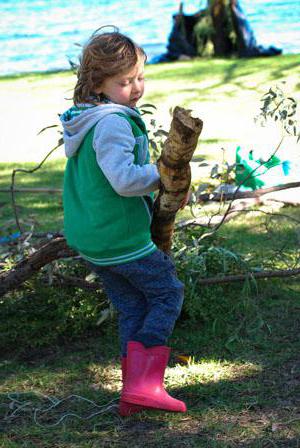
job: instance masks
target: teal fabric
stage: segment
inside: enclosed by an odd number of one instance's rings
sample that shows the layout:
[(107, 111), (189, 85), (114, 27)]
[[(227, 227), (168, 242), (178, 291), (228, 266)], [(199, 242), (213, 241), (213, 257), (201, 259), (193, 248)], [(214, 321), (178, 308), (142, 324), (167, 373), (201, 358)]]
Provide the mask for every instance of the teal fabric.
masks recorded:
[(236, 150), (236, 174), (235, 181), (237, 186), (241, 185), (241, 190), (255, 190), (261, 188), (270, 187), (284, 182), (285, 173), (283, 163), (277, 156), (273, 155), (266, 161), (262, 160), (254, 150), (249, 151), (239, 146)]

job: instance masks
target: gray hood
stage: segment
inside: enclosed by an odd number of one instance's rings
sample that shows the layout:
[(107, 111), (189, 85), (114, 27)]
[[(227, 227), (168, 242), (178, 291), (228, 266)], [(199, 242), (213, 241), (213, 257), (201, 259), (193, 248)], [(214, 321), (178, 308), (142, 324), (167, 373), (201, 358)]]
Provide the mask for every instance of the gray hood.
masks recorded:
[(60, 117), (63, 128), (63, 135), (65, 147), (65, 153), (68, 158), (72, 157), (78, 149), (85, 136), (92, 127), (106, 116), (113, 113), (122, 113), (131, 116), (140, 117), (140, 114), (134, 109), (124, 106), (116, 104), (104, 104), (100, 106), (94, 106), (90, 104), (81, 104), (77, 107), (73, 106)]

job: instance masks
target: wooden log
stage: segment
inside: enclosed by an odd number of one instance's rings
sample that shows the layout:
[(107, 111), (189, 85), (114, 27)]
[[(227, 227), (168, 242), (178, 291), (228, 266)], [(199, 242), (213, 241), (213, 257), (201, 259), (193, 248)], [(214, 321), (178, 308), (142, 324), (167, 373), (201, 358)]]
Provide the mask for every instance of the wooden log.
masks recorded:
[(189, 163), (197, 146), (198, 139), (203, 127), (203, 122), (198, 118), (193, 118), (190, 111), (177, 106), (174, 110), (169, 135), (164, 145), (162, 153), (158, 161), (158, 167), (161, 178), (161, 187), (157, 198), (154, 205), (154, 211), (151, 229), (152, 237), (155, 244), (164, 252), (169, 253), (171, 248), (171, 241), (174, 228), (175, 216), (181, 205), (189, 189), (191, 180), (191, 171)]

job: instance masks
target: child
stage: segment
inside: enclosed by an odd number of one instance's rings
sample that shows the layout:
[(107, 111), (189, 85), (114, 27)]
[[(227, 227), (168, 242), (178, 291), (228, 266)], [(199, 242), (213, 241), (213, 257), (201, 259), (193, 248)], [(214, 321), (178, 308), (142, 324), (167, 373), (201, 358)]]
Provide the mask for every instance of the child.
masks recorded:
[(65, 151), (68, 158), (64, 183), (64, 206), (65, 234), (68, 244), (86, 260), (101, 279), (104, 289), (119, 315), (119, 330), (121, 343), (123, 388), (121, 396), (119, 411), (121, 415), (129, 415), (142, 409), (153, 408), (182, 412), (187, 411), (184, 403), (171, 397), (164, 389), (163, 380), (170, 349), (165, 346), (181, 310), (183, 299), (183, 285), (177, 278), (174, 265), (169, 256), (161, 252), (152, 241), (150, 230), (153, 196), (153, 191), (158, 189), (160, 177), (156, 165), (150, 163), (146, 127), (136, 106), (144, 92), (144, 65), (146, 58), (144, 51), (129, 38), (115, 31), (93, 35), (83, 50), (74, 93), (74, 106), (61, 116), (64, 132)]

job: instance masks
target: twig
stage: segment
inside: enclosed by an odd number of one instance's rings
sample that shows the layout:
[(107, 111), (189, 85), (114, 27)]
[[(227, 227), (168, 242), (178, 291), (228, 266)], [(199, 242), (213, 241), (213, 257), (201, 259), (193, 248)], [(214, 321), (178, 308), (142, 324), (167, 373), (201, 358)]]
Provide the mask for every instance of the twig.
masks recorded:
[(267, 278), (282, 278), (296, 276), (300, 275), (300, 268), (295, 269), (281, 270), (271, 271), (249, 272), (245, 274), (232, 275), (223, 277), (213, 277), (199, 280), (199, 284), (206, 285), (219, 284), (237, 282), (243, 281), (250, 278), (262, 279)]
[(20, 223), (18, 216), (15, 197), (15, 181), (16, 175), (18, 172), (29, 173), (33, 173), (39, 169), (53, 152), (64, 143), (62, 138), (60, 138), (57, 145), (49, 151), (47, 155), (44, 158), (37, 166), (30, 170), (25, 169), (21, 168), (14, 169), (12, 172), (11, 181), (11, 185), (10, 189), (12, 202), (13, 210), (17, 227), (20, 233), (22, 234), (22, 231)]
[[(227, 222), (235, 216), (229, 217), (231, 215), (237, 215), (242, 213), (246, 213), (255, 212), (281, 218), (285, 218), (290, 220), (300, 225), (300, 220), (297, 219), (289, 215), (278, 213), (268, 212), (264, 210), (257, 209), (236, 209), (236, 208), (229, 211), (227, 215), (228, 215), (226, 219)], [(187, 227), (192, 226), (198, 226), (202, 227), (207, 228), (211, 226), (211, 218), (208, 222), (203, 220), (206, 218), (201, 217), (197, 218), (179, 222), (176, 226), (174, 230), (180, 230)]]
[(82, 289), (97, 291), (101, 290), (103, 289), (103, 285), (101, 283), (97, 282), (90, 282), (86, 280), (77, 277), (67, 276), (61, 274), (55, 273), (53, 277), (53, 284), (56, 284), (65, 286), (78, 287)]
[[(212, 235), (218, 231), (218, 230), (222, 225), (225, 221), (228, 214), (231, 209), (232, 205), (235, 200), (238, 193), (240, 189), (243, 185), (249, 178), (253, 176), (253, 175), (261, 166), (262, 165), (258, 165), (255, 169), (250, 172), (243, 181), (238, 186), (236, 190), (233, 194), (233, 196), (221, 220), (214, 228), (211, 232), (208, 232), (204, 234), (199, 239), (203, 239)], [(279, 149), (284, 139), (284, 135), (282, 135), (280, 140), (275, 150), (269, 158), (265, 163), (269, 162)]]
[[(14, 188), (14, 193), (48, 193), (52, 194), (57, 193), (62, 193), (62, 189), (44, 188)], [(11, 188), (1, 188), (0, 191), (0, 193), (9, 193), (11, 192)]]
[(300, 182), (290, 182), (292, 183), (283, 184), (276, 186), (265, 188), (258, 189), (253, 191), (245, 191), (241, 192), (241, 191), (233, 193), (210, 193), (202, 194), (198, 196), (198, 203), (213, 201), (224, 201), (241, 199), (252, 198), (257, 198), (261, 196), (269, 193), (287, 189), (300, 187)]
[[(231, 283), (245, 281), (243, 280), (254, 278), (258, 279), (271, 278), (282, 278), (296, 276), (300, 275), (300, 267), (295, 269), (281, 270), (270, 271), (250, 272), (243, 274), (230, 275), (222, 277), (217, 276), (208, 278), (201, 278), (197, 280), (197, 283), (204, 286), (219, 284)], [(59, 283), (60, 285), (78, 287), (83, 289), (92, 290), (99, 290), (103, 289), (103, 285), (98, 282), (90, 282), (81, 279), (77, 277), (66, 276), (60, 275), (55, 274), (54, 283)]]
[(0, 273), (0, 296), (11, 290), (15, 289), (35, 274), (44, 266), (55, 260), (62, 258), (72, 257), (77, 254), (67, 246), (65, 238), (60, 237), (52, 239), (50, 242), (48, 242), (31, 255), (21, 261), (12, 269)]

